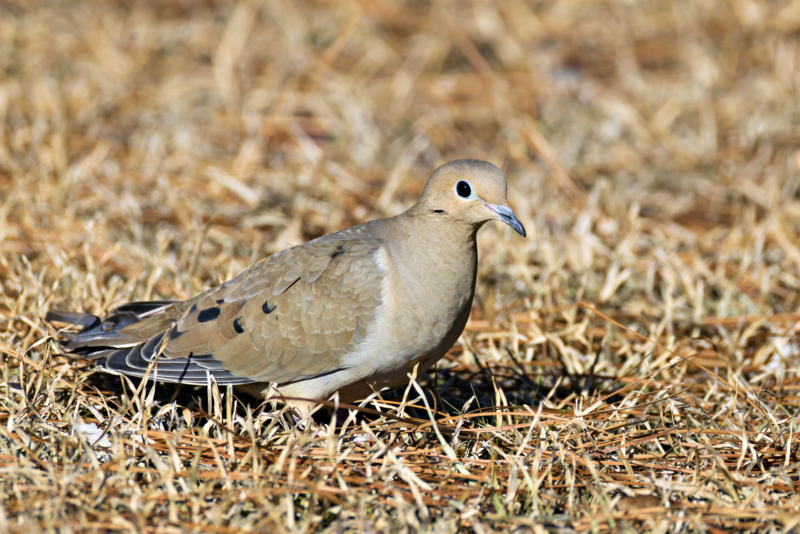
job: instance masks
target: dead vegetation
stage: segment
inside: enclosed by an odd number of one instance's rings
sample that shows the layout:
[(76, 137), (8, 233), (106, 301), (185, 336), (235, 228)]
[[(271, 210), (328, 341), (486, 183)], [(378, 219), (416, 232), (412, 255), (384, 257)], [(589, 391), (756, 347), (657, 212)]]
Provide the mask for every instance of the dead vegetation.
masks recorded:
[[(0, 1), (0, 524), (0, 532), (520, 532), (795, 532), (800, 521), (800, 396), (800, 237), (800, 1), (779, 1), (402, 1), (294, 2), (286, 0), (30, 2)], [(507, 171), (511, 204), (531, 234), (524, 241), (497, 224), (482, 231), (479, 289), (470, 325), (447, 359), (416, 385), (317, 430), (298, 429), (291, 417), (220, 390), (142, 386), (94, 371), (93, 364), (60, 354), (42, 317), (50, 306), (101, 313), (129, 300), (188, 297), (235, 274), (258, 257), (342, 227), (400, 211), (415, 200), (431, 170), (459, 156), (488, 159)]]

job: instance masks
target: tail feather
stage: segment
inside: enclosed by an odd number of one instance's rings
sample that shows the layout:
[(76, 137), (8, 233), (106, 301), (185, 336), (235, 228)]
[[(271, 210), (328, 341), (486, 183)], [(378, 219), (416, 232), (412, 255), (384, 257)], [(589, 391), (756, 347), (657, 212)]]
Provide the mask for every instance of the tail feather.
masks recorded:
[(155, 301), (140, 301), (127, 303), (118, 307), (113, 310), (113, 314), (132, 313), (140, 319), (158, 315), (164, 311), (169, 307), (181, 301), (167, 300), (157, 300)]
[(134, 345), (141, 342), (142, 340), (117, 332), (122, 328), (140, 321), (136, 315), (130, 312), (125, 312), (113, 315), (103, 321), (95, 315), (57, 310), (50, 310), (44, 318), (48, 321), (64, 323), (82, 327), (79, 332), (65, 334), (66, 342), (62, 345), (68, 349), (91, 359), (100, 358), (97, 354), (98, 350), (113, 347), (117, 348)]
[[(160, 347), (165, 335), (169, 330), (169, 318), (164, 325), (165, 329), (148, 338), (126, 332), (126, 327), (147, 319), (163, 314), (178, 301), (131, 302), (116, 308), (105, 320), (91, 314), (51, 310), (44, 316), (47, 321), (70, 324), (82, 328), (76, 333), (65, 333), (62, 345), (67, 349), (86, 358), (99, 361), (108, 372), (143, 378), (154, 359), (158, 357)], [(239, 377), (222, 368), (222, 363), (209, 354), (191, 354), (187, 357), (171, 359), (164, 357), (157, 360), (150, 375), (151, 379), (167, 382), (200, 385), (206, 384), (212, 376), (220, 385), (239, 385), (253, 383), (250, 379)]]
[[(159, 360), (151, 371), (150, 378), (160, 381), (194, 385), (206, 385), (211, 376), (221, 385), (240, 385), (252, 383), (250, 379), (236, 376), (227, 371), (221, 369), (205, 368), (197, 364), (192, 357), (173, 361), (167, 360), (163, 363)], [(151, 362), (143, 358), (141, 352), (141, 346), (137, 346), (131, 349), (124, 349), (111, 352), (106, 361), (105, 366), (110, 372), (137, 377), (144, 377)]]
[(58, 322), (77, 326), (81, 326), (84, 330), (98, 325), (102, 322), (100, 318), (94, 315), (82, 313), (57, 310), (49, 310), (44, 319), (49, 322)]

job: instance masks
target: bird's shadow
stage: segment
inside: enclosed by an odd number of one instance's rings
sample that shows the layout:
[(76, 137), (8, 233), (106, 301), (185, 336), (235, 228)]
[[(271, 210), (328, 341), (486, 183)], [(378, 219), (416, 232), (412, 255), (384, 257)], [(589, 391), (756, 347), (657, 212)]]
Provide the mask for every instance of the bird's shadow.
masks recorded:
[[(491, 413), (499, 401), (508, 406), (537, 408), (544, 398), (552, 404), (557, 404), (571, 395), (595, 391), (598, 387), (608, 383), (608, 378), (588, 375), (566, 375), (561, 367), (543, 369), (534, 376), (521, 371), (522, 368), (481, 366), (479, 370), (472, 372), (452, 369), (434, 370), (423, 374), (418, 378), (428, 405), (437, 418), (460, 415), (467, 405), (467, 411), (481, 410)], [(152, 400), (152, 405), (158, 407), (173, 403), (192, 412), (196, 425), (202, 425), (214, 418), (215, 407), (209, 397), (209, 387), (150, 382), (144, 388), (146, 397)], [(142, 382), (134, 377), (128, 385), (119, 377), (102, 373), (96, 373), (86, 378), (86, 384), (107, 398), (116, 401), (119, 407), (130, 405), (132, 393), (130, 385), (138, 389)], [(238, 416), (245, 416), (249, 406), (252, 413), (275, 408), (271, 404), (242, 392), (234, 391), (235, 404)], [(418, 400), (405, 408), (405, 414), (415, 419), (427, 420), (429, 415), (424, 403)], [(401, 387), (380, 395), (389, 405), (400, 404), (406, 388)], [(332, 421), (333, 409), (319, 409), (312, 415), (316, 424), (327, 425)], [(355, 422), (376, 420), (380, 415), (364, 410), (357, 415)], [(221, 387), (220, 394), (224, 407), (227, 390)], [(346, 416), (338, 413), (336, 419), (339, 425), (346, 420)], [(503, 391), (501, 402), (498, 391)], [(492, 424), (487, 416), (485, 423)], [(419, 395), (410, 395), (412, 400)]]

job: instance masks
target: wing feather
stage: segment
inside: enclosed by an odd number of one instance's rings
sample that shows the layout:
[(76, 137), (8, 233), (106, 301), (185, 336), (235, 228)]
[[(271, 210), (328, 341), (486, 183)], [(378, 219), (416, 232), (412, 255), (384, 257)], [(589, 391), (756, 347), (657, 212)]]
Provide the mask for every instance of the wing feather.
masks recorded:
[(54, 312), (52, 319), (80, 325), (84, 328), (66, 345), (77, 352), (102, 354), (110, 371), (142, 377), (153, 359), (158, 356), (155, 369), (158, 380), (203, 385), (211, 375), (221, 384), (243, 384), (255, 382), (287, 383), (335, 372), (343, 368), (346, 354), (362, 340), (381, 303), (382, 274), (376, 263), (375, 254), (382, 245), (381, 241), (363, 232), (348, 229), (281, 252), (253, 265), (228, 282), (184, 302), (158, 301), (126, 304), (117, 309), (118, 313), (102, 322), (95, 316)]

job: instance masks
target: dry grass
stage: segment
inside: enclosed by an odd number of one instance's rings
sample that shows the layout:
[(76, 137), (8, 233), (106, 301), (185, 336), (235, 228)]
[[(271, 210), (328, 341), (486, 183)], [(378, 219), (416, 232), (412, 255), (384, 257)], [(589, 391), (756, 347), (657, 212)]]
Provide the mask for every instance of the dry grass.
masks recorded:
[[(445, 1), (387, 0), (296, 2), (290, 0), (33, 2), (0, 0), (0, 287), (0, 532), (476, 532), (795, 532), (800, 521), (800, 375), (800, 1)], [(497, 224), (482, 231), (478, 295), (468, 329), (437, 371), (407, 392), (367, 406), (374, 411), (314, 430), (300, 430), (286, 413), (254, 405), (225, 391), (130, 385), (58, 352), (52, 327), (41, 319), (50, 306), (100, 313), (129, 300), (186, 297), (232, 276), (258, 257), (339, 228), (400, 211), (412, 203), (435, 165), (460, 157), (486, 158), (505, 168), (511, 203), (530, 232), (526, 241)]]

